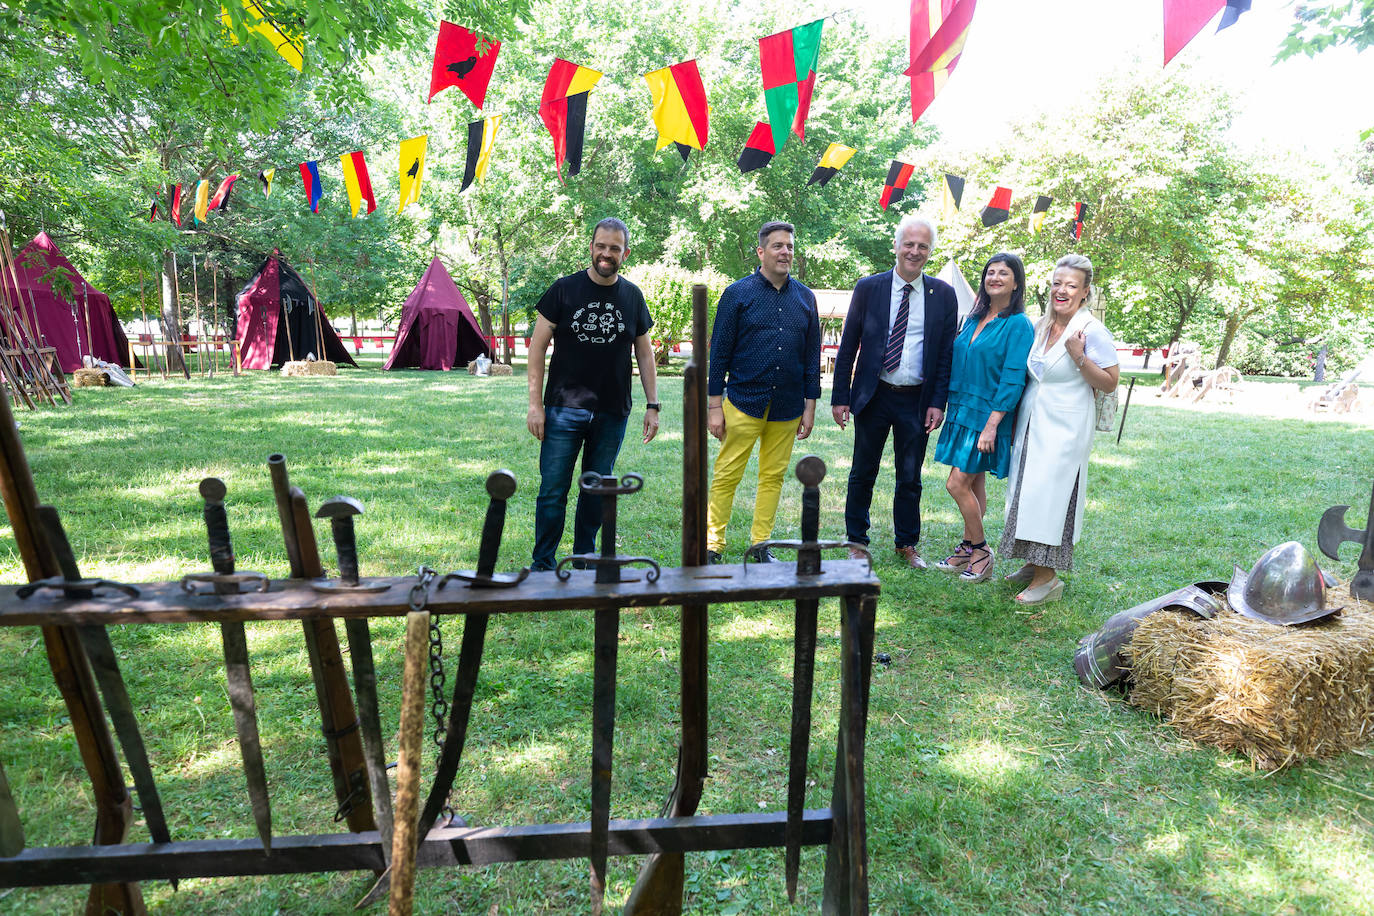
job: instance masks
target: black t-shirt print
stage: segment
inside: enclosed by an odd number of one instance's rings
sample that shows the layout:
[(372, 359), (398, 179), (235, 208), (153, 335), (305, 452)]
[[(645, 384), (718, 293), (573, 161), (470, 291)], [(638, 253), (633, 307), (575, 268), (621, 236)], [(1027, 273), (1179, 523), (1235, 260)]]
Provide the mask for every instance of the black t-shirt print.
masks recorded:
[(555, 325), (553, 349), (544, 396), (544, 406), (573, 407), (628, 416), (631, 411), (631, 365), (634, 339), (648, 332), (653, 323), (640, 289), (622, 276), (610, 287), (594, 283), (583, 270), (555, 281), (536, 305), (538, 312)]

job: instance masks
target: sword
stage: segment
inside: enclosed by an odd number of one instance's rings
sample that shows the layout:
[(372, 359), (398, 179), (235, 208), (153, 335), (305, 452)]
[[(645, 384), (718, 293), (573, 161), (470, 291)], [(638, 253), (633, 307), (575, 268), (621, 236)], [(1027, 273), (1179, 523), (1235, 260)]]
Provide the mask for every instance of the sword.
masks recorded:
[[(270, 854), (272, 837), (270, 804), (254, 698), (244, 624), (240, 621), (221, 622), (221, 634), (226, 667), (226, 681), (235, 723), (254, 820), (265, 852)], [(200, 486), (212, 565), (218, 577), (234, 576), (235, 559), (223, 500), (226, 492), (224, 481), (211, 477), (203, 480)], [(223, 580), (214, 584), (216, 594), (239, 594), (239, 585), (233, 581)]]
[(1125, 421), (1129, 408), (1132, 394), (1137, 378), (1133, 376), (1131, 379), (1124, 405), (1122, 411), (1116, 442), (1119, 446), (1124, 428)]
[(22, 823), (2, 764), (0, 764), (0, 857), (9, 858), (19, 855), (25, 847), (25, 840)]
[(1374, 491), (1372, 489), (1370, 507), (1363, 530), (1351, 528), (1345, 522), (1345, 515), (1350, 507), (1346, 505), (1335, 506), (1328, 509), (1321, 518), (1318, 531), (1318, 545), (1323, 554), (1334, 560), (1339, 560), (1338, 554), (1340, 546), (1347, 542), (1362, 544), (1362, 549), (1358, 559), (1358, 568), (1350, 584), (1350, 593), (1361, 600), (1374, 601)]

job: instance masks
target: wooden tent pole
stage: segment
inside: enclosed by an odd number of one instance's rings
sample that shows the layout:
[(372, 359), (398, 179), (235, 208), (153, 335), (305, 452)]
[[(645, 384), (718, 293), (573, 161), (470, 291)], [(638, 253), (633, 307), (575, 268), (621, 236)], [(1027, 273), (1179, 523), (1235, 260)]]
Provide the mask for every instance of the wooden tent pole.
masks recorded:
[(316, 337), (316, 354), (318, 359), (324, 360), (326, 356), (324, 350), (322, 309), (317, 290), (315, 263), (312, 255), (308, 260), (311, 270), (311, 295), (314, 301), (314, 321)]
[[(11, 339), (11, 346), (16, 352), (16, 364), (13, 368), (23, 373), (24, 379), (19, 378), (18, 372), (13, 372), (7, 376), (12, 387), (21, 390), (22, 397), (31, 409), (34, 405), (27, 391), (23, 391), (22, 381), (27, 380), (32, 384), (35, 394), (54, 407), (56, 402), (50, 391), (41, 355), (24, 330), (22, 319), (23, 307), (22, 295), (19, 290), (18, 276), (9, 242), (8, 233), (0, 234), (0, 260), (12, 280), (16, 296), (20, 298), (18, 310), (6, 309), (5, 321), (7, 334)], [(70, 398), (63, 393), (64, 399), (70, 404)], [(58, 389), (54, 381), (50, 387)]]
[(204, 326), (203, 315), (198, 294), (198, 266), (196, 257), (193, 253), (193, 302), (195, 318), (199, 323), (200, 334), (196, 341), (196, 351), (198, 359), (198, 373), (203, 376), (205, 372), (203, 349), (201, 340), (204, 336)]
[(212, 275), (212, 318), (210, 348), (210, 378), (214, 377), (216, 366), (218, 347), (218, 310), (217, 287), (217, 271), (212, 263), (211, 267)]

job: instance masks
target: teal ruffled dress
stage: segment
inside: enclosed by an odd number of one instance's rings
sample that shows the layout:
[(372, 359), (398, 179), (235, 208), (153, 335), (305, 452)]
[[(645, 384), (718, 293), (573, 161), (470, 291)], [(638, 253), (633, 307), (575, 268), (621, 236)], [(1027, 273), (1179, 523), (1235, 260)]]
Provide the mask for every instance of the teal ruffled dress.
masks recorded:
[[(952, 364), (946, 416), (934, 456), (936, 461), (969, 473), (989, 472), (996, 478), (1005, 478), (1009, 472), (1017, 407), (1025, 386), (1027, 357), (1034, 339), (1034, 327), (1024, 313), (1000, 315), (987, 324), (975, 340), (978, 321), (970, 316), (953, 345)], [(1005, 412), (998, 426), (993, 452), (984, 453), (977, 450), (977, 439), (993, 411)]]

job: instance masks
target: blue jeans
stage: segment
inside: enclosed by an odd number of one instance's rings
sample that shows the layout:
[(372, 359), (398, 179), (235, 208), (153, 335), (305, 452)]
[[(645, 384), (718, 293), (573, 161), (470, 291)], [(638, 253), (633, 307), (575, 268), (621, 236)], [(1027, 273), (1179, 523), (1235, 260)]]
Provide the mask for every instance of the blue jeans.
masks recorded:
[[(554, 569), (556, 562), (555, 556), (564, 531), (567, 500), (578, 452), (582, 451), (582, 472), (593, 471), (603, 475), (611, 474), (622, 443), (627, 423), (626, 416), (577, 408), (551, 406), (545, 408), (545, 426), (540, 455), (541, 482), (535, 510), (535, 539), (531, 568), (535, 570)], [(573, 554), (596, 553), (595, 539), (601, 524), (601, 498), (579, 493), (574, 521)]]

